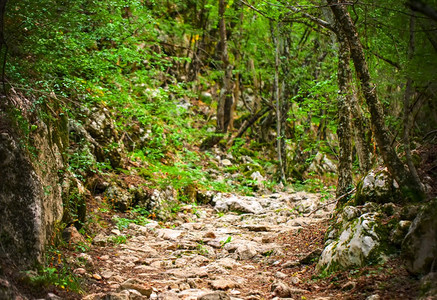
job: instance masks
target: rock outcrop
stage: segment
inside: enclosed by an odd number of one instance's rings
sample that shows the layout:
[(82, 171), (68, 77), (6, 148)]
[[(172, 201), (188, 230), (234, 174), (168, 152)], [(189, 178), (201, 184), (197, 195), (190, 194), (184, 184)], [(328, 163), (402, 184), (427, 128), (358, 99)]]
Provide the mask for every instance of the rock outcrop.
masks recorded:
[[(52, 236), (54, 225), (61, 220), (62, 212), (62, 192), (61, 187), (62, 177), (60, 172), (63, 167), (63, 153), (69, 138), (60, 134), (66, 127), (65, 119), (61, 118), (42, 121), (35, 116), (31, 125), (25, 117), (18, 119), (19, 124), (11, 121), (10, 114), (3, 112), (0, 116), (0, 169), (2, 175), (0, 181), (0, 255), (9, 259), (13, 259), (16, 265), (27, 267), (42, 259), (44, 248)], [(21, 105), (23, 112), (29, 104), (26, 100), (17, 96), (14, 100)], [(12, 107), (12, 111), (17, 109)]]
[(424, 206), (412, 224), (402, 244), (402, 252), (407, 270), (413, 274), (422, 275), (437, 271), (437, 199), (435, 199)]

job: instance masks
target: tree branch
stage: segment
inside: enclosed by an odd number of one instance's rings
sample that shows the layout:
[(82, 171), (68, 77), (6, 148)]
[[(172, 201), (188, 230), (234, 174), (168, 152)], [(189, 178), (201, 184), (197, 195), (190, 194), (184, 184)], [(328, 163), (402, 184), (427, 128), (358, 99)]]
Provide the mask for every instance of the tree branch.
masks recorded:
[(435, 9), (428, 5), (424, 3), (420, 0), (409, 0), (405, 5), (414, 11), (415, 11), (419, 12), (437, 22), (437, 12)]

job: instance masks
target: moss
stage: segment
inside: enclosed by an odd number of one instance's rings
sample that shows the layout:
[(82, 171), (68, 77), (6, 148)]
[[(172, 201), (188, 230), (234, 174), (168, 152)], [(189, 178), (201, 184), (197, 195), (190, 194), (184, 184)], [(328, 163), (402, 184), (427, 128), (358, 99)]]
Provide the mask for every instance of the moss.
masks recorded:
[(265, 176), (265, 170), (260, 165), (256, 164), (248, 163), (249, 164), (244, 164), (240, 166), (240, 172), (248, 179), (250, 178), (253, 173), (258, 171), (263, 176)]

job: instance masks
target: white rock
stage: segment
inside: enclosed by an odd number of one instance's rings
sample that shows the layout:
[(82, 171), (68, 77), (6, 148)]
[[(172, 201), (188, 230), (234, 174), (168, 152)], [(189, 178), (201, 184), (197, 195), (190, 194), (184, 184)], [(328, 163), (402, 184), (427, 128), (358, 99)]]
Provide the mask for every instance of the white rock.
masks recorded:
[[(376, 249), (380, 244), (378, 235), (376, 231), (377, 223), (377, 214), (373, 213), (366, 213), (359, 218), (350, 222), (346, 223), (343, 230), (338, 239), (332, 240), (324, 249), (316, 268), (319, 270), (328, 268), (329, 270), (333, 266), (342, 268), (357, 267), (363, 266), (367, 257), (371, 254), (372, 250)], [(379, 259), (384, 260), (387, 258), (381, 253)]]

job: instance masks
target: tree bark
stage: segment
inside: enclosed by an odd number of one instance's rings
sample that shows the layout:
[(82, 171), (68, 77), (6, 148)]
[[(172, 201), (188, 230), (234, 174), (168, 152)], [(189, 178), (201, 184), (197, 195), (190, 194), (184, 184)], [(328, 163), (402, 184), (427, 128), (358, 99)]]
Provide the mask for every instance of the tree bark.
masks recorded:
[(388, 130), (385, 124), (385, 119), (382, 107), (376, 93), (376, 86), (372, 84), (370, 75), (362, 46), (359, 38), (358, 33), (349, 13), (344, 5), (340, 4), (338, 0), (326, 0), (331, 8), (338, 23), (348, 39), (351, 53), (351, 57), (353, 61), (370, 114), (372, 127), (379, 150), (386, 166), (394, 178), (398, 183), (406, 196), (412, 200), (421, 200), (425, 197), (423, 188), (421, 183), (407, 170), (394, 149), (391, 145), (391, 141), (388, 134)]
[[(337, 31), (337, 37), (339, 45), (338, 64), (338, 81), (339, 87), (337, 104), (338, 106), (338, 126), (337, 133), (339, 140), (339, 153), (338, 176), (338, 182), (336, 192), (336, 196), (337, 198), (349, 192), (353, 188), (352, 169), (352, 158), (351, 115), (352, 89), (351, 83), (352, 81), (352, 75), (350, 67), (350, 54), (348, 42), (343, 31), (341, 29)], [(345, 201), (347, 201), (348, 197), (344, 197)]]
[(227, 4), (226, 0), (219, 0), (219, 30), (221, 50), (222, 69), (224, 73), (222, 85), (218, 96), (217, 117), (216, 134), (203, 141), (200, 147), (201, 150), (205, 150), (213, 147), (219, 143), (227, 132), (232, 115), (233, 94), (232, 79), (232, 70), (233, 68), (229, 61), (227, 39), (225, 15)]
[(219, 25), (219, 29), (221, 48), (221, 57), (224, 74), (223, 82), (221, 90), (219, 95), (217, 113), (217, 124), (216, 133), (225, 133), (227, 132), (231, 117), (231, 110), (233, 102), (232, 87), (232, 66), (229, 61), (226, 28), (225, 14), (227, 3), (225, 0), (219, 0), (219, 14), (220, 18)]
[[(416, 181), (420, 182), (420, 180), (415, 166), (412, 159), (410, 143), (410, 131), (412, 127), (412, 114), (410, 110), (410, 99), (413, 97), (412, 84), (413, 83), (411, 78), (407, 76), (406, 85), (404, 96), (404, 104), (403, 127), (403, 142), (406, 160), (409, 170)], [(414, 56), (415, 48), (415, 41), (414, 43), (415, 35), (415, 18), (414, 13), (410, 18), (410, 36), (408, 54), (408, 60), (411, 61)]]
[(279, 54), (280, 49), (279, 40), (276, 34), (279, 24), (274, 25), (272, 21), (270, 25), (271, 29), (271, 33), (272, 41), (274, 45), (275, 49), (275, 71), (273, 88), (273, 92), (275, 104), (276, 112), (276, 127), (277, 131), (276, 133), (277, 151), (277, 155), (279, 163), (280, 181), (284, 181), (285, 179), (284, 163), (283, 158), (283, 144), (284, 142), (282, 134), (282, 127), (281, 129), (282, 121), (282, 105), (279, 82), (280, 63)]
[(370, 145), (366, 140), (366, 119), (361, 110), (358, 100), (358, 95), (353, 90), (351, 107), (352, 119), (352, 124), (354, 135), (355, 149), (356, 149), (359, 162), (360, 172), (363, 174), (367, 172), (371, 169), (372, 164), (371, 155), (371, 149)]
[(5, 24), (4, 20), (6, 8), (6, 5), (8, 0), (1, 0), (0, 3), (0, 47), (1, 69), (1, 76), (2, 84), (3, 92), (2, 90), (3, 97), (6, 97), (7, 93), (6, 86), (6, 80), (5, 75), (6, 63), (8, 48), (5, 38), (5, 28), (4, 24)]

